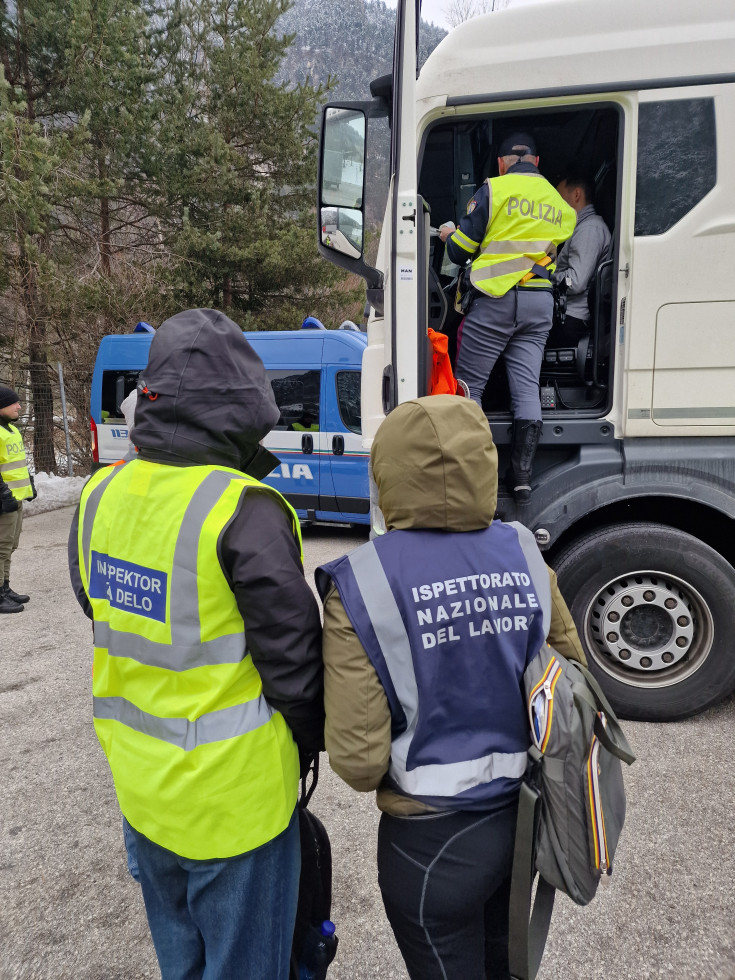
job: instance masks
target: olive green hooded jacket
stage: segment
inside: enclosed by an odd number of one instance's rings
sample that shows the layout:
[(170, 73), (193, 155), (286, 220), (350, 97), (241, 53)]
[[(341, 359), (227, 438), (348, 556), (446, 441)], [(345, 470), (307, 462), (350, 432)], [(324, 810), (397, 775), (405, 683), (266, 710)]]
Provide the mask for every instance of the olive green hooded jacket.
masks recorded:
[[(448, 395), (425, 397), (402, 404), (387, 417), (377, 432), (371, 452), (373, 473), (387, 529), (441, 529), (451, 532), (474, 531), (492, 524), (497, 502), (497, 453), (487, 421), (481, 409), (471, 400)], [(325, 671), (326, 747), (332, 769), (356, 791), (378, 790), (377, 804), (385, 812), (404, 815), (426, 812), (432, 809), (381, 784), (388, 770), (391, 746), (391, 716), (385, 692), (344, 610), (337, 589), (332, 585), (325, 599), (323, 645)], [(550, 569), (552, 612), (548, 641), (563, 656), (586, 663), (574, 623), (557, 586), (555, 573)]]

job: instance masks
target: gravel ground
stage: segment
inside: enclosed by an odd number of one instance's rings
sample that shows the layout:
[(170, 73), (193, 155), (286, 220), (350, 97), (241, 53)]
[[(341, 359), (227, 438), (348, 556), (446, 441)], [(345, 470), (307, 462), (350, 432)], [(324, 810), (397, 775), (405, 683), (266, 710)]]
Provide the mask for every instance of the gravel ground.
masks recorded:
[[(27, 519), (13, 569), (13, 585), (34, 596), (23, 615), (3, 617), (0, 668), (0, 970), (0, 980), (128, 980), (159, 976), (138, 887), (127, 875), (119, 814), (107, 765), (94, 736), (90, 708), (91, 631), (70, 590), (66, 568), (66, 541), (73, 508), (66, 507)], [(676, 978), (680, 980), (735, 980), (735, 868), (733, 799), (735, 698), (697, 718), (675, 724), (625, 724), (639, 761), (625, 774), (630, 808), (613, 878), (602, 885), (594, 904), (582, 910), (559, 898), (539, 980)], [(354, 794), (331, 774), (323, 755), (321, 781), (313, 806), (330, 831), (334, 861), (334, 916), (340, 938), (339, 953), (329, 975), (332, 980), (402, 979), (407, 976), (381, 908), (374, 863), (378, 814), (372, 797)], [(313, 567), (362, 543), (365, 533), (337, 527), (305, 530), (307, 574), (313, 581)]]

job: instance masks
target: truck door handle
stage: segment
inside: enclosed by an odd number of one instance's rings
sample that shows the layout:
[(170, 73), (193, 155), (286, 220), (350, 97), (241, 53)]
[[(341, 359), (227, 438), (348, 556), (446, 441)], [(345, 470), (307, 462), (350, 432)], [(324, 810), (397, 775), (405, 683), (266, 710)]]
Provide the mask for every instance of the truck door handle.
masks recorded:
[(302, 436), (301, 446), (303, 454), (309, 454), (313, 453), (313, 438), (311, 434), (306, 434)]
[(338, 456), (344, 454), (344, 439), (342, 435), (334, 435), (332, 442), (332, 453)]

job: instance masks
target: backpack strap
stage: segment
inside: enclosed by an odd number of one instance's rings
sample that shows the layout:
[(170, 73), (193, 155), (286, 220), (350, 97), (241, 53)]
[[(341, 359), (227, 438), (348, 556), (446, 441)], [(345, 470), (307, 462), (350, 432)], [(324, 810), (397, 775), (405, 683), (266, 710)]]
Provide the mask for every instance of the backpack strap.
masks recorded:
[(582, 673), (586, 684), (574, 684), (572, 689), (575, 700), (581, 700), (588, 704), (595, 712), (602, 710), (605, 714), (607, 723), (605, 727), (598, 717), (595, 723), (595, 734), (604, 747), (612, 754), (630, 766), (636, 758), (620, 726), (614, 711), (596, 679), (587, 668), (583, 667), (580, 663), (575, 662), (574, 666)]
[[(297, 805), (302, 808), (306, 809), (318, 783), (319, 767), (319, 753), (315, 753), (310, 759), (308, 768), (303, 773), (300, 780), (301, 786), (301, 793)], [(310, 772), (312, 775), (312, 781), (307, 790), (307, 781)]]
[(535, 899), (531, 909), (531, 898), (534, 875), (535, 844), (541, 803), (540, 793), (525, 781), (521, 787), (517, 820), (509, 908), (509, 961), (511, 980), (534, 980), (539, 970), (551, 921), (556, 889), (539, 876)]

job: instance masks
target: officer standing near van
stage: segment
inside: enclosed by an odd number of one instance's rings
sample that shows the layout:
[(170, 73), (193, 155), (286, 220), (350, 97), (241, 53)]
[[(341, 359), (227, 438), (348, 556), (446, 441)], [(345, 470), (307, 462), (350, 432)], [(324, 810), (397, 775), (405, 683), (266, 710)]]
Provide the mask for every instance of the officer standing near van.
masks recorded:
[(136, 458), (97, 470), (85, 486), (69, 542), (70, 574), (78, 600), (94, 625), (93, 711), (96, 734), (108, 758), (120, 807), (132, 835), (149, 925), (164, 980), (207, 976), (245, 980), (287, 980), (300, 874), (299, 822), (295, 811), (300, 770), (323, 745), (323, 710), (320, 612), (304, 576), (299, 520), (282, 495), (260, 481), (279, 461), (259, 445), (280, 415), (264, 366), (235, 323), (215, 310), (190, 310), (171, 317), (156, 332), (139, 390), (132, 437), (139, 451)]
[(551, 282), (557, 245), (571, 237), (576, 221), (576, 212), (539, 172), (535, 141), (528, 133), (516, 133), (502, 141), (498, 154), (499, 177), (487, 179), (471, 200), (457, 230), (443, 226), (439, 232), (451, 261), (462, 266), (471, 257), (472, 302), (462, 325), (455, 375), (467, 383), (471, 398), (480, 405), (487, 380), (498, 357), (504, 353), (511, 396), (513, 430), (509, 484), (518, 503), (525, 504), (530, 499), (532, 463), (542, 429), (539, 378), (544, 346), (552, 325), (553, 297)]
[(22, 528), (23, 510), (23, 500), (35, 499), (36, 493), (32, 477), (29, 472), (22, 436), (15, 425), (20, 413), (20, 401), (18, 393), (8, 386), (0, 385), (0, 614), (22, 612), (30, 597), (16, 592), (11, 588), (9, 579), (12, 553), (17, 549)]

